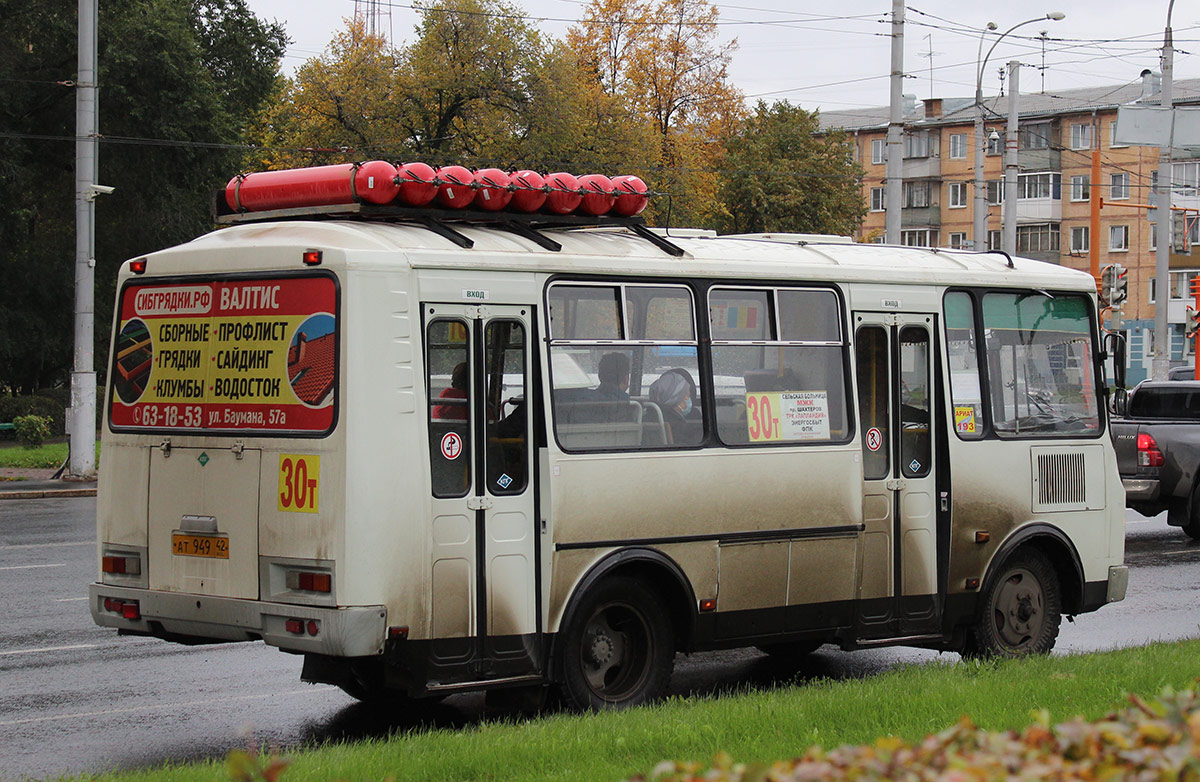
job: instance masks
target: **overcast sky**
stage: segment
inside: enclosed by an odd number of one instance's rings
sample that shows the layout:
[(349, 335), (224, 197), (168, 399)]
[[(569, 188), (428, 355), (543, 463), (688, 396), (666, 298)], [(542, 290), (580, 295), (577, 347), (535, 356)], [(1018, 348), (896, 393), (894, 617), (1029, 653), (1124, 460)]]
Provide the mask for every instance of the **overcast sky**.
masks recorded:
[[(999, 68), (1013, 58), (1030, 67), (1022, 70), (1020, 84), (1023, 93), (1055, 90), (1131, 82), (1146, 68), (1158, 69), (1168, 0), (1051, 0), (1012, 0), (1002, 3), (965, 3), (960, 0), (912, 0), (906, 12), (904, 69), (907, 75), (904, 92), (923, 97), (973, 96), (981, 28), (993, 20), (1002, 32), (1027, 19), (1043, 19), (1020, 27), (997, 45), (984, 71), (984, 94), (1000, 91)], [(730, 67), (731, 80), (750, 98), (787, 99), (808, 109), (839, 110), (886, 105), (888, 98), (890, 1), (886, 0), (847, 0), (843, 2), (800, 2), (793, 0), (737, 0), (714, 3), (720, 11), (720, 39), (739, 41)], [(292, 41), (283, 68), (289, 74), (307, 59), (320, 54), (347, 17), (369, 4), (360, 0), (249, 0), (250, 7), (262, 18), (283, 22)], [(1180, 3), (1171, 21), (1176, 41), (1175, 79), (1200, 77), (1200, 33), (1200, 3)], [(560, 38), (581, 13), (583, 0), (513, 0), (542, 31)], [(416, 16), (410, 3), (379, 1), (379, 28), (399, 45), (412, 40)], [(1067, 17), (1061, 21), (1043, 20), (1048, 11), (1063, 11)], [(985, 54), (995, 38), (988, 38), (982, 47)], [(1037, 40), (1045, 30), (1047, 41)]]

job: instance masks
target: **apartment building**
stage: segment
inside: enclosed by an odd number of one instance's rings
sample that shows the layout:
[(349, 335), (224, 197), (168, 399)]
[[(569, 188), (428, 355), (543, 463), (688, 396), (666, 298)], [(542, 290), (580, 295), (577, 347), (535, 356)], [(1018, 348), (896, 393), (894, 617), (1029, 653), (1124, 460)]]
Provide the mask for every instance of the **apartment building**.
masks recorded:
[[(1155, 279), (1155, 227), (1151, 221), (1152, 189), (1157, 180), (1158, 148), (1114, 144), (1117, 107), (1134, 102), (1157, 104), (1161, 98), (1159, 76), (1148, 71), (1128, 84), (1019, 95), (1018, 196), (1014, 205), (1003, 202), (1003, 158), (1009, 106), (1007, 96), (984, 98), (985, 136), (984, 174), (988, 209), (987, 237), (973, 237), (975, 143), (973, 98), (933, 98), (920, 101), (906, 95), (903, 174), (902, 243), (917, 246), (992, 249), (1000, 248), (1001, 220), (1006, 209), (1017, 209), (1017, 254), (1085, 270), (1089, 268), (1089, 249), (1098, 241), (1101, 266), (1119, 262), (1129, 269), (1129, 298), (1124, 309), (1124, 324), (1129, 338), (1130, 384), (1149, 376), (1157, 291)], [(1188, 252), (1170, 254), (1171, 283), (1168, 301), (1172, 364), (1192, 364), (1193, 348), (1183, 334), (1190, 279), (1200, 273), (1200, 176), (1200, 149), (1174, 151), (1172, 205), (1197, 210), (1188, 214), (1188, 233), (1197, 246)], [(849, 131), (865, 174), (861, 186), (869, 211), (855, 238), (861, 241), (883, 241), (886, 203), (885, 182), (887, 106), (862, 110), (821, 112), (822, 127)], [(1174, 81), (1174, 105), (1200, 105), (1200, 79)], [(1103, 200), (1099, 236), (1090, 235), (1090, 194), (1097, 187)], [(1092, 150), (1099, 150), (1101, 172), (1098, 182), (1092, 182)]]

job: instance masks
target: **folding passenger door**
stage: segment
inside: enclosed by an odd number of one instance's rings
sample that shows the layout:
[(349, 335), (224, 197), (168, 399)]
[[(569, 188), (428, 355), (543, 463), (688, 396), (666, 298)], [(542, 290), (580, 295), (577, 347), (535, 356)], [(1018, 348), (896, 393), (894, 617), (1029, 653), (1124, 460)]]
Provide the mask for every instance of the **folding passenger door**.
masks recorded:
[(859, 599), (860, 640), (907, 637), (931, 633), (938, 629), (941, 609), (937, 586), (935, 427), (941, 419), (935, 408), (937, 396), (934, 387), (934, 315), (927, 314), (855, 312), (854, 316), (856, 369), (864, 472), (863, 505), (865, 536)]
[(490, 679), (532, 672), (538, 659), (536, 524), (534, 499), (530, 355), (532, 308), (515, 306), (470, 306), (458, 304), (425, 304), (423, 309), (426, 344), (432, 519), (431, 623), (435, 679)]

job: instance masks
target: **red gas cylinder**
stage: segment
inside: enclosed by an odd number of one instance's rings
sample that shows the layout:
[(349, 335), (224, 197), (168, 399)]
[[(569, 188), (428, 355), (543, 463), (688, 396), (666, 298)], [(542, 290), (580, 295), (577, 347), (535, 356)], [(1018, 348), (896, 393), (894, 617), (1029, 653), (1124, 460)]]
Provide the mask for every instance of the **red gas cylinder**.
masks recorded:
[(438, 188), (437, 200), (440, 205), (455, 209), (463, 209), (469, 206), (475, 197), (474, 176), (466, 167), (455, 165), (440, 167), (437, 171)]
[(634, 216), (642, 212), (648, 204), (649, 197), (648, 186), (639, 177), (632, 175), (620, 175), (612, 179), (614, 189), (618, 194), (612, 212), (622, 216)]
[(438, 184), (434, 181), (436, 173), (432, 167), (422, 162), (404, 163), (399, 169), (399, 198), (402, 203), (409, 206), (420, 207), (428, 205), (436, 197), (438, 190)]
[(598, 174), (588, 174), (579, 178), (579, 184), (583, 194), (580, 211), (585, 214), (598, 216), (608, 213), (612, 208), (616, 199), (612, 181), (606, 176)]
[(558, 172), (547, 175), (546, 182), (549, 192), (544, 208), (550, 213), (562, 215), (569, 214), (579, 207), (583, 197), (579, 189), (578, 180), (572, 174), (564, 172)]
[(225, 190), (226, 203), (235, 211), (259, 211), (362, 202), (386, 204), (395, 198), (399, 190), (396, 180), (396, 167), (384, 161), (372, 161), (361, 164), (343, 164), (288, 170), (260, 172), (237, 176), (230, 180)]
[(474, 205), (478, 208), (490, 211), (500, 210), (507, 206), (514, 194), (509, 175), (500, 169), (486, 168), (475, 171), (474, 178), (477, 189)]
[(547, 199), (546, 180), (540, 173), (530, 170), (520, 170), (510, 174), (510, 179), (515, 188), (509, 207), (517, 211), (531, 213), (540, 210)]

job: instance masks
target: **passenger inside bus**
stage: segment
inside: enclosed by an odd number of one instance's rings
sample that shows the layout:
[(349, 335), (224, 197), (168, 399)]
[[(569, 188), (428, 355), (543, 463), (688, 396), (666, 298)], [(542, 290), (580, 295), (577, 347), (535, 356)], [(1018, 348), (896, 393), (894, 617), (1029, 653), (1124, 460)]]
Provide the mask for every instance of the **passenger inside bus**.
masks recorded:
[(648, 391), (650, 401), (656, 403), (661, 410), (666, 425), (669, 444), (698, 444), (702, 436), (702, 426), (698, 426), (699, 411), (694, 402), (695, 384), (687, 370), (680, 368), (674, 368), (669, 370), (651, 384)]
[(451, 377), (451, 385), (442, 391), (438, 398), (453, 401), (435, 406), (433, 410), (433, 418), (445, 420), (468, 420), (468, 368), (466, 362), (460, 362), (454, 367)]
[(598, 362), (599, 385), (594, 391), (595, 398), (605, 401), (626, 401), (630, 398), (628, 393), (631, 363), (628, 355), (618, 352), (611, 352), (603, 355)]

